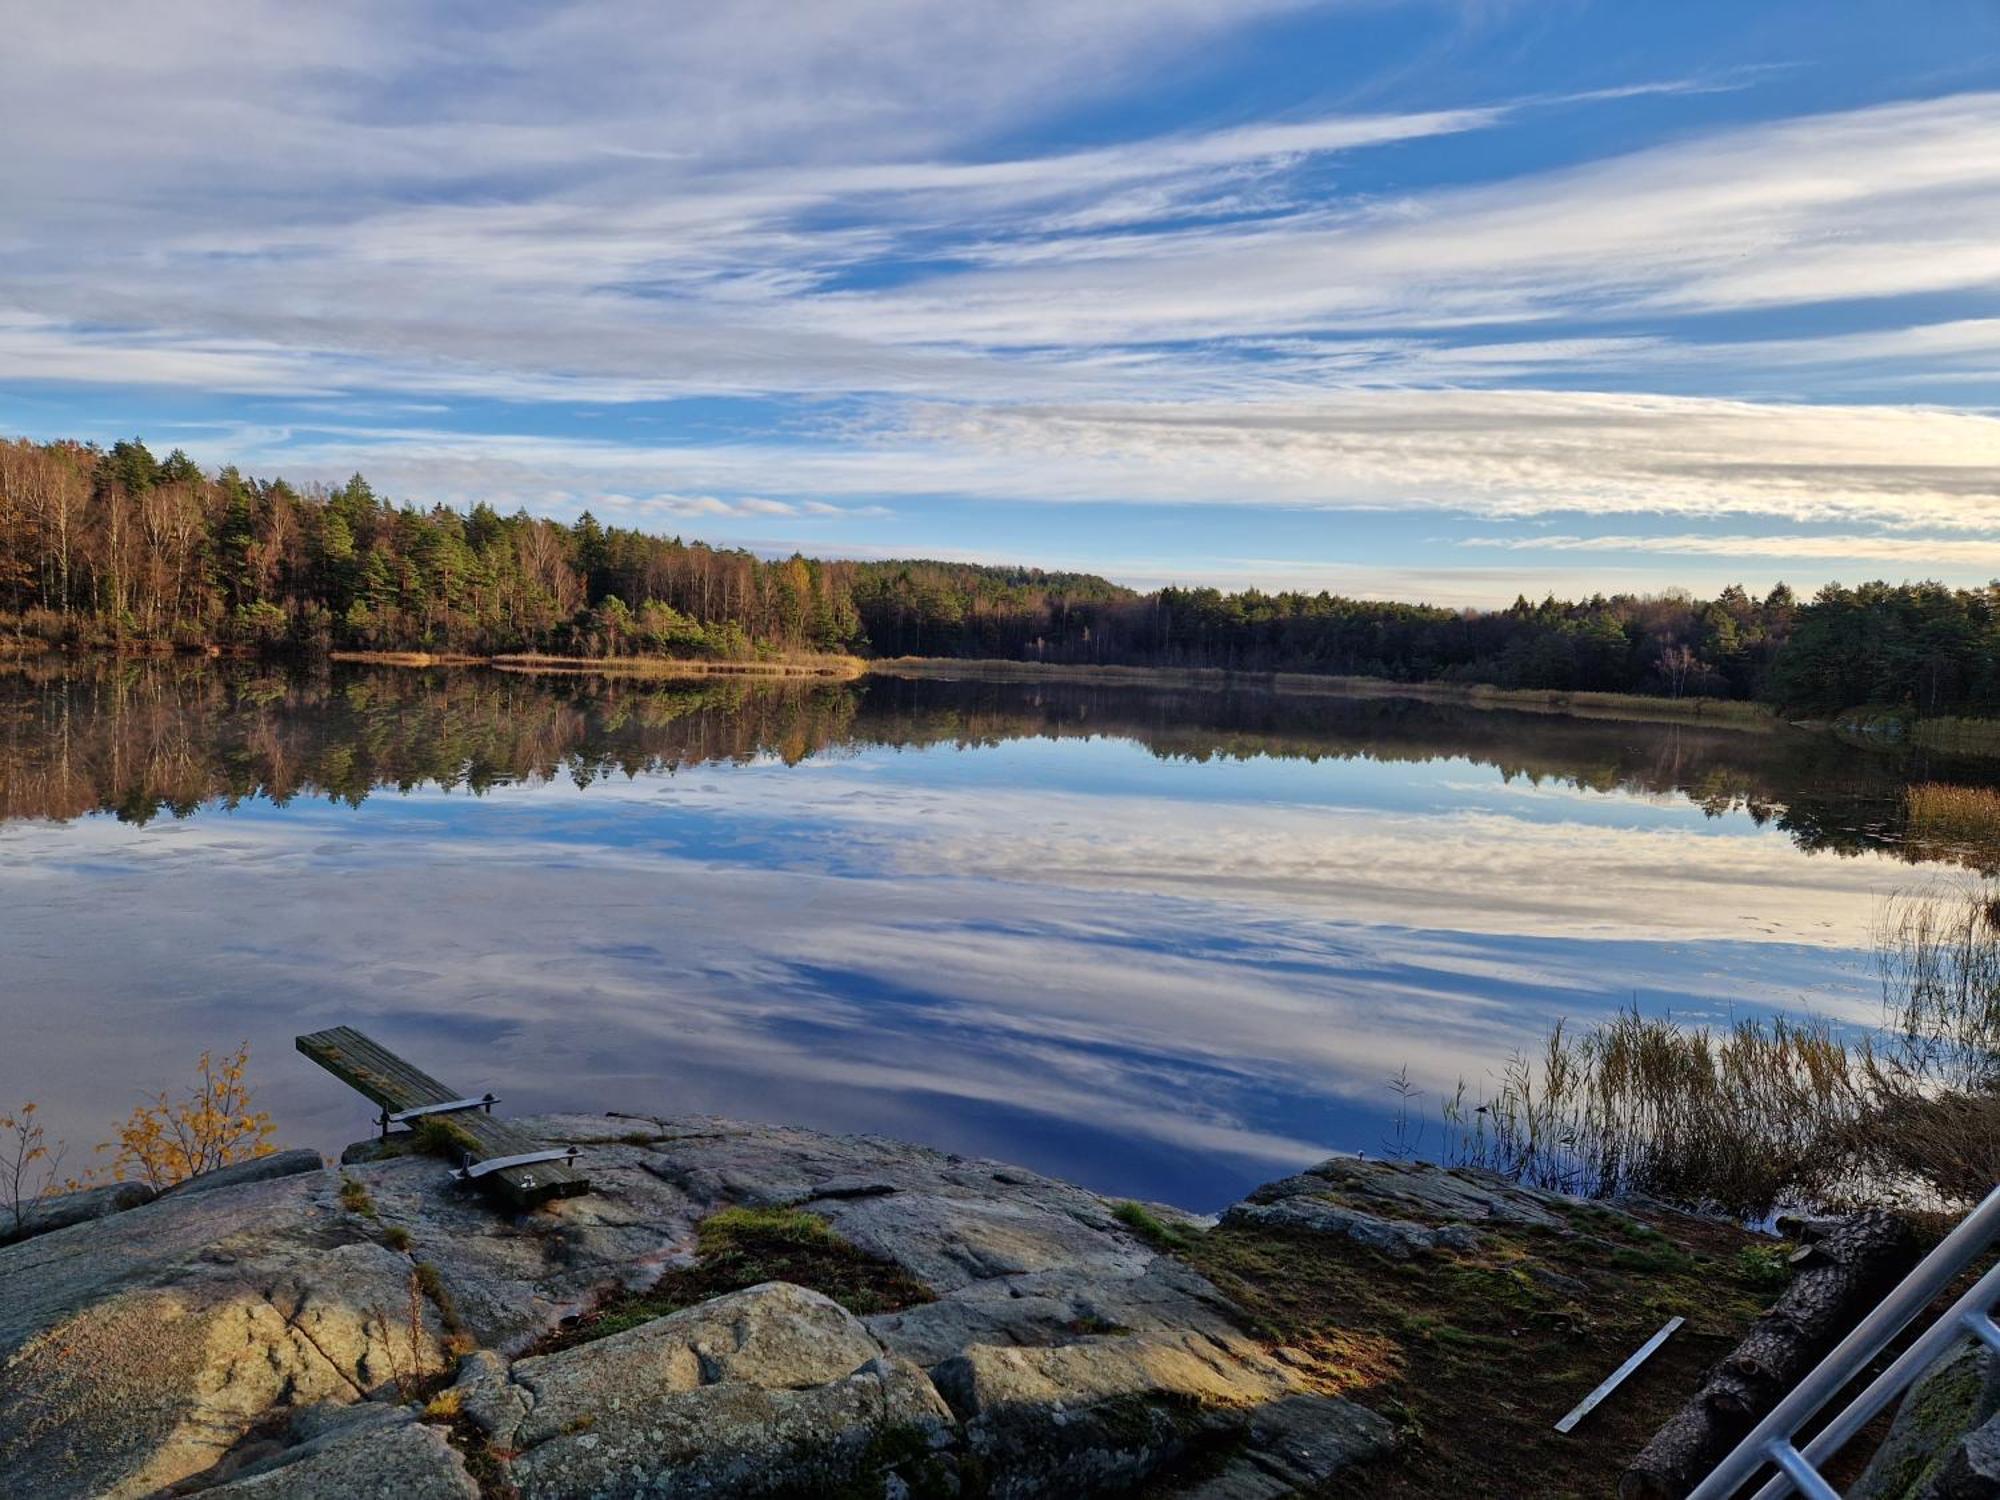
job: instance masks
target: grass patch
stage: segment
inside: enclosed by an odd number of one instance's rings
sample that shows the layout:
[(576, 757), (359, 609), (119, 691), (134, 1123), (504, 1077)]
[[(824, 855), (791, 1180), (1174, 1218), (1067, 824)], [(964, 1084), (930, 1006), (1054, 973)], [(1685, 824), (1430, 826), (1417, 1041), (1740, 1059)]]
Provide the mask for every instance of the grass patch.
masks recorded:
[(1845, 1039), (1820, 1019), (1741, 1020), (1727, 1027), (1690, 1026), (1630, 1010), (1582, 1031), (1557, 1023), (1538, 1058), (1515, 1056), (1503, 1068), (1497, 1090), (1476, 1100), (1462, 1090), (1444, 1104), (1446, 1158), (1454, 1163), (1481, 1167), (1533, 1186), (1593, 1197), (1637, 1193), (1750, 1217), (1761, 1215), (1786, 1198), (1823, 1203), (1839, 1191), (1852, 1165), (1846, 1139), (1868, 1108), (1855, 1058)]
[[(1666, 1233), (1608, 1213), (1582, 1215), (1579, 1234), (1483, 1228), (1479, 1251), (1396, 1263), (1340, 1238), (1248, 1225), (1224, 1225), (1192, 1239), (1182, 1256), (1248, 1312), (1260, 1339), (1307, 1355), (1315, 1383), (1331, 1394), (1347, 1394), (1395, 1420), (1405, 1446), (1396, 1459), (1339, 1480), (1328, 1496), (1406, 1500), (1443, 1494), (1520, 1494), (1524, 1474), (1545, 1500), (1592, 1500), (1615, 1491), (1621, 1468), (1697, 1384), (1702, 1371), (1738, 1340), (1769, 1298), (1731, 1273), (1751, 1235), (1726, 1224), (1673, 1217)], [(1572, 1436), (1554, 1434), (1552, 1424), (1672, 1315), (1686, 1316), (1688, 1324)], [(1589, 1295), (1578, 1297), (1536, 1277), (1538, 1272), (1585, 1283)]]
[(455, 1356), (470, 1352), (477, 1347), (477, 1342), (465, 1324), (452, 1295), (436, 1265), (427, 1261), (417, 1261), (413, 1268), (414, 1281), (419, 1292), (436, 1310), (445, 1335), (443, 1341), (446, 1352)]
[(455, 1122), (443, 1116), (431, 1116), (418, 1119), (411, 1133), (411, 1143), (418, 1152), (444, 1159), (456, 1164), (469, 1154), (477, 1156), (481, 1149), (476, 1138)]
[(447, 1439), (458, 1452), (482, 1500), (519, 1500), (520, 1493), (510, 1474), (509, 1462), (515, 1455), (495, 1446), (462, 1409), (458, 1392), (448, 1389), (432, 1399), (426, 1408), (426, 1417), (442, 1427)]
[(1112, 1216), (1153, 1248), (1169, 1251), (1185, 1248), (1194, 1237), (1187, 1229), (1167, 1222), (1137, 1201), (1125, 1201), (1113, 1206)]
[(1735, 1260), (1735, 1269), (1738, 1280), (1751, 1289), (1774, 1296), (1790, 1283), (1793, 1276), (1793, 1268), (1790, 1262), (1793, 1245), (1781, 1243), (1745, 1245), (1738, 1253)]
[(424, 1415), (427, 1420), (445, 1422), (455, 1421), (462, 1415), (463, 1391), (456, 1387), (450, 1387), (433, 1396), (424, 1406)]
[(408, 1252), (412, 1243), (412, 1237), (408, 1229), (400, 1225), (390, 1225), (383, 1231), (383, 1242), (386, 1247), (399, 1253)]
[(377, 1217), (377, 1208), (367, 1186), (357, 1179), (342, 1174), (338, 1191), (339, 1202), (346, 1211), (371, 1220)]
[(722, 1295), (768, 1281), (785, 1281), (822, 1293), (858, 1316), (894, 1311), (934, 1300), (931, 1291), (896, 1264), (867, 1254), (836, 1234), (824, 1219), (799, 1209), (740, 1208), (722, 1210), (697, 1225), (697, 1258), (692, 1265), (667, 1271), (646, 1292), (617, 1292), (536, 1346), (535, 1353), (547, 1353), (603, 1338)]

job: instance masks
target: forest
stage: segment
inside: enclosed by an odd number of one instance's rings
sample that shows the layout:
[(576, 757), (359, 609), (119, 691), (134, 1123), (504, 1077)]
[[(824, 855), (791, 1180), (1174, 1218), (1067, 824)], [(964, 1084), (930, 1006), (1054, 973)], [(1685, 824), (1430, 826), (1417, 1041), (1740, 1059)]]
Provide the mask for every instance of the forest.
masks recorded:
[(2000, 716), (2000, 585), (1966, 591), (1935, 583), (1830, 585), (1804, 600), (1781, 584), (1760, 598), (1734, 586), (1707, 601), (1679, 593), (1517, 601), (1505, 610), (1477, 611), (1295, 592), (1170, 587), (1142, 594), (1093, 575), (920, 560), (777, 559), (601, 523), (587, 512), (570, 524), (478, 504), (467, 509), (392, 503), (357, 474), (337, 488), (247, 477), (232, 466), (209, 475), (178, 449), (161, 458), (136, 438), (104, 448), (71, 442), (0, 441), (0, 634), (59, 645), (312, 654), (332, 649), (745, 659), (808, 653), (966, 657), (1327, 673), (1537, 689), (1762, 699), (1789, 711), (1822, 713), (1866, 705), (1927, 715)]

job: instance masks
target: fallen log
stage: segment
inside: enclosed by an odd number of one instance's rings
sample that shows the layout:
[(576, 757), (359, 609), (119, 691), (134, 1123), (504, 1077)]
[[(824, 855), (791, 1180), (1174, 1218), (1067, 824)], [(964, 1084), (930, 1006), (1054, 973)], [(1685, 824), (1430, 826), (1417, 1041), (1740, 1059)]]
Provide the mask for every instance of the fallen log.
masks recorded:
[(1620, 1479), (1619, 1500), (1681, 1500), (1750, 1430), (1904, 1275), (1917, 1257), (1914, 1236), (1905, 1221), (1879, 1210), (1853, 1217), (1794, 1255), (1796, 1278), (1733, 1351), (1709, 1371), (1699, 1392), (1655, 1435)]

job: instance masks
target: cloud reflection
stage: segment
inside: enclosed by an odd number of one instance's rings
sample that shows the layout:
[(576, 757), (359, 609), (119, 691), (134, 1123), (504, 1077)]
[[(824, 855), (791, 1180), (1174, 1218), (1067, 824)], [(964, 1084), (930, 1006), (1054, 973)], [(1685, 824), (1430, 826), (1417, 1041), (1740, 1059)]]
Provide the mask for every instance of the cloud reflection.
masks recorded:
[(102, 818), (0, 826), (0, 933), (9, 956), (4, 1007), (16, 1041), (0, 1093), (41, 1092), (66, 1133), (81, 1138), (203, 1047), (247, 1035), (288, 1137), (334, 1148), (363, 1129), (361, 1109), (289, 1051), (293, 1033), (343, 1020), (365, 1027), (466, 1087), (498, 1087), (512, 1106), (710, 1111), (908, 1135), (1079, 1176), (1107, 1189), (1209, 1205), (1326, 1150), (1382, 1145), (1386, 1077), (1404, 1065), (1427, 1091), (1483, 1076), (1556, 1016), (1598, 1014), (1630, 1001), (1715, 1016), (1805, 1000), (1838, 1019), (1867, 1020), (1875, 1002), (1862, 945), (1879, 900), (1911, 873), (1891, 860), (1816, 858), (1743, 812), (1578, 791), (1523, 799), (1473, 760), (1162, 760), (1119, 738), (1077, 738), (915, 752), (862, 746), (803, 775), (774, 756), (594, 781), (494, 786), (477, 798), (430, 788), (353, 807), (296, 801), (137, 827)]

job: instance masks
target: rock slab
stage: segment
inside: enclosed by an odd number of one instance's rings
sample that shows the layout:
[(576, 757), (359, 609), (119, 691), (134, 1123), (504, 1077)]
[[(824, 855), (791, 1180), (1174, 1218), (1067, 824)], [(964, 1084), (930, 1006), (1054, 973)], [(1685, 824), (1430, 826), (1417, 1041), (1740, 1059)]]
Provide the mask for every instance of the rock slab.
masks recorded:
[[(1359, 1405), (1330, 1397), (1245, 1335), (1237, 1309), (1191, 1267), (1138, 1239), (1097, 1194), (1023, 1169), (889, 1141), (703, 1118), (557, 1116), (521, 1123), (541, 1141), (587, 1152), (594, 1192), (513, 1217), (451, 1181), (443, 1163), (416, 1155), (357, 1159), (333, 1172), (301, 1152), (220, 1173), (145, 1204), (0, 1248), (0, 1500), (124, 1500), (192, 1484), (245, 1495), (371, 1494), (376, 1475), (403, 1500), (467, 1493), (459, 1448), (501, 1465), (527, 1500), (657, 1494), (944, 1494), (976, 1480), (999, 1496), (1088, 1495), (1170, 1482), (1194, 1458), (1214, 1500), (1254, 1500), (1311, 1486), (1390, 1447), (1390, 1425)], [(536, 1342), (609, 1290), (643, 1288), (695, 1255), (700, 1221), (734, 1206), (801, 1208), (930, 1287), (933, 1302), (861, 1319), (808, 1289), (769, 1282), (559, 1353), (532, 1354)], [(1443, 1243), (1422, 1214), (1366, 1201)], [(428, 1408), (454, 1361), (457, 1383)]]

